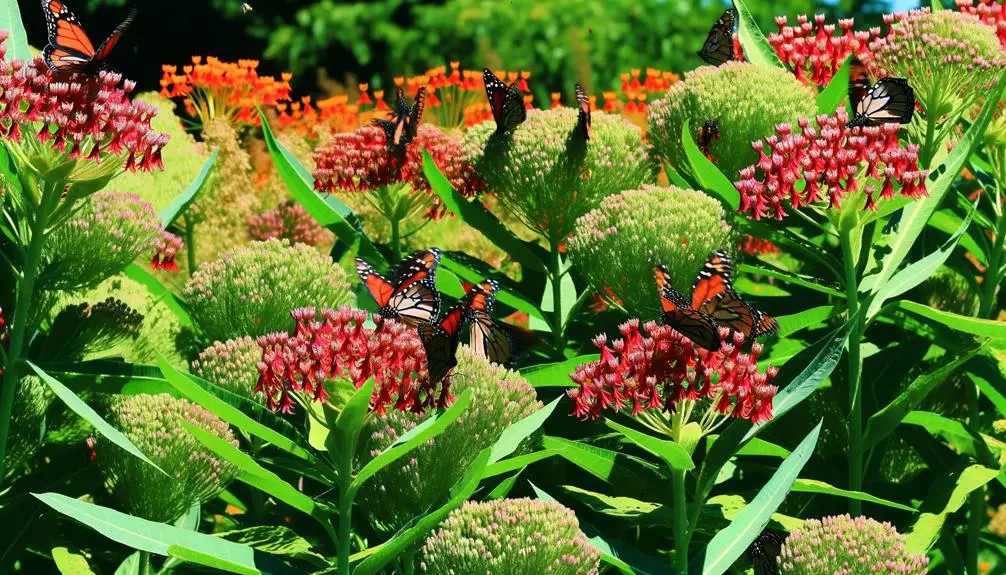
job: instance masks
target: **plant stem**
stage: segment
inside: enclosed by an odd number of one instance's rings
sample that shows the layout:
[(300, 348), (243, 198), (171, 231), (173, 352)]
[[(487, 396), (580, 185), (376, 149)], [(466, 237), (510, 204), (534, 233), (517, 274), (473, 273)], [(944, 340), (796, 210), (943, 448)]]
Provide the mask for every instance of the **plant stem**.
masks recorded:
[(559, 247), (560, 242), (556, 240), (550, 240), (550, 250), (549, 273), (552, 290), (552, 307), (553, 305), (551, 326), (553, 339), (552, 341), (557, 357), (562, 358), (565, 346), (561, 299), (561, 268)]
[(337, 459), (339, 490), (339, 498), (338, 502), (339, 514), (337, 552), (338, 575), (349, 575), (349, 559), (351, 551), (352, 517), (353, 494), (351, 489), (352, 477), (353, 443), (341, 447)]
[(930, 167), (934, 153), (934, 142), (937, 114), (933, 113), (927, 113), (926, 126), (925, 141), (920, 154), (921, 168), (926, 169)]
[[(862, 406), (861, 373), (862, 367), (860, 353), (863, 323), (857, 319), (850, 331), (848, 343), (849, 443), (849, 490), (862, 491), (863, 467)], [(849, 318), (856, 318), (859, 311), (859, 299), (856, 266), (852, 248), (851, 230), (843, 228), (840, 235), (845, 273), (845, 287)], [(849, 512), (854, 517), (860, 515), (863, 509), (860, 500), (850, 499)]]
[(687, 499), (685, 491), (685, 470), (672, 469), (673, 520), (673, 531), (675, 550), (674, 566), (679, 575), (687, 575), (688, 563), (688, 550), (689, 544), (687, 510)]
[(393, 261), (398, 262), (401, 258), (401, 249), (400, 242), (401, 244), (400, 226), (401, 222), (397, 215), (390, 218), (391, 232), (391, 246)]
[(138, 575), (154, 575), (154, 571), (152, 567), (150, 553), (146, 551), (139, 551), (138, 571)]
[(410, 549), (410, 550), (405, 552), (401, 555), (402, 575), (413, 575), (415, 567), (415, 558), (416, 552)]
[(50, 215), (60, 196), (62, 185), (44, 185), (39, 205), (35, 211), (30, 230), (31, 235), (20, 278), (18, 280), (13, 320), (7, 357), (7, 368), (4, 374), (0, 394), (0, 481), (6, 474), (5, 458), (14, 399), (16, 395), (27, 334), (28, 320), (45, 239), (45, 232)]
[(189, 275), (193, 275), (197, 269), (195, 244), (194, 225), (189, 216), (185, 216), (185, 243), (187, 252), (187, 260)]

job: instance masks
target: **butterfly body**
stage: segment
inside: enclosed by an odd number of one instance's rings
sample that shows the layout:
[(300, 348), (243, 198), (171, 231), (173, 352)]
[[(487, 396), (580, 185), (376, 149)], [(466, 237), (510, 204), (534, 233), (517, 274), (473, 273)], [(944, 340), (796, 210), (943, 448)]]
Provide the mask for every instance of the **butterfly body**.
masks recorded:
[(435, 275), (440, 259), (440, 252), (435, 248), (415, 252), (401, 262), (391, 278), (384, 278), (372, 265), (357, 257), (357, 272), (377, 304), (383, 317), (391, 317), (412, 327), (436, 320), (440, 310), (440, 296), (436, 288)]
[(517, 82), (507, 85), (503, 82), (486, 67), (483, 72), (483, 79), (486, 93), (492, 115), (497, 127), (496, 134), (502, 135), (513, 131), (518, 126), (526, 120), (527, 112), (523, 97), (518, 87)]
[(910, 123), (915, 110), (916, 96), (905, 78), (882, 78), (870, 86), (867, 69), (857, 59), (852, 62), (850, 70), (849, 91), (849, 99), (854, 115), (848, 124), (849, 127), (864, 126), (874, 126), (886, 123), (896, 123), (905, 124)]
[(96, 49), (75, 15), (59, 0), (42, 0), (43, 13), (46, 21), (48, 42), (42, 51), (43, 59), (51, 71), (58, 73), (82, 73), (94, 75), (107, 68), (106, 59), (136, 16), (135, 8), (130, 11), (127, 17)]
[(754, 570), (755, 575), (776, 575), (779, 573), (777, 561), (781, 551), (781, 548), (785, 541), (785, 536), (770, 530), (764, 530), (751, 544), (748, 549), (748, 554)]
[(732, 284), (732, 263), (728, 255), (723, 250), (716, 250), (709, 257), (697, 277), (693, 286), (691, 307), (708, 315), (717, 325), (727, 327), (744, 335), (746, 340), (778, 332), (779, 326), (775, 319), (746, 303), (735, 290)]
[(494, 319), (492, 313), (499, 285), (495, 280), (487, 279), (477, 285), (471, 287), (466, 297), (466, 311), (469, 333), (469, 346), (476, 354), (486, 357), (489, 361), (506, 367), (510, 365), (513, 354), (513, 343), (511, 335), (504, 325)]
[(591, 136), (591, 116), (590, 101), (587, 94), (580, 84), (575, 84), (575, 91), (578, 108), (578, 122), (576, 128), (576, 133), (578, 137), (584, 141), (588, 141)]
[(718, 127), (718, 120), (716, 119), (705, 121), (699, 132), (697, 144), (704, 155), (709, 156), (709, 148), (712, 142), (720, 139), (720, 133)]
[(417, 92), (414, 106), (409, 106), (402, 87), (398, 88), (395, 108), (390, 120), (375, 119), (374, 123), (383, 129), (386, 137), (387, 149), (391, 155), (400, 155), (404, 153), (406, 148), (415, 138), (418, 132), (418, 126), (425, 107), (426, 89), (424, 85)]
[(662, 315), (664, 323), (684, 335), (696, 345), (714, 352), (720, 348), (721, 342), (715, 321), (707, 314), (690, 306), (685, 298), (671, 284), (669, 272), (665, 266), (659, 265), (654, 268), (654, 274), (660, 298)]
[(426, 323), (419, 325), (417, 329), (426, 353), (429, 380), (430, 384), (436, 384), (445, 379), (453, 368), (457, 365), (456, 352), (460, 342), (460, 334), (467, 321), (468, 316), (466, 312), (467, 302), (467, 297), (450, 308), (443, 319), (436, 323)]
[(714, 66), (718, 66), (733, 59), (733, 31), (736, 23), (737, 12), (731, 7), (724, 12), (710, 30), (701, 50), (696, 53), (706, 63)]

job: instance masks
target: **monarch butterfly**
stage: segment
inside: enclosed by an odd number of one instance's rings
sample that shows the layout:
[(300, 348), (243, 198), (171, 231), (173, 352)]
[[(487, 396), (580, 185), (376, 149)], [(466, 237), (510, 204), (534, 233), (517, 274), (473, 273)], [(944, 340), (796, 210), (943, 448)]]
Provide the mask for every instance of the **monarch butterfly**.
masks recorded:
[(474, 352), (487, 358), (491, 362), (507, 367), (512, 359), (513, 345), (512, 337), (503, 324), (495, 320), (491, 315), (499, 288), (499, 284), (495, 280), (486, 279), (479, 284), (471, 287), (466, 298), (466, 311), (469, 333), (469, 345)]
[(131, 9), (127, 16), (99, 46), (96, 50), (77, 18), (60, 0), (42, 0), (42, 6), (47, 27), (48, 43), (43, 50), (43, 59), (52, 72), (79, 72), (94, 74), (106, 68), (105, 61), (109, 54), (136, 16), (136, 8)]
[(723, 250), (715, 250), (709, 257), (697, 277), (693, 286), (692, 299), (692, 307), (707, 314), (718, 324), (742, 333), (746, 340), (777, 332), (780, 328), (774, 318), (754, 308), (742, 300), (732, 286), (732, 263), (728, 255)]
[(507, 86), (487, 68), (484, 68), (483, 77), (485, 89), (494, 120), (497, 126), (496, 133), (502, 134), (512, 131), (526, 120), (527, 113), (523, 98), (516, 82)]
[(466, 307), (466, 298), (453, 306), (439, 323), (424, 323), (418, 326), (418, 332), (426, 353), (429, 382), (435, 384), (443, 380), (457, 364), (456, 353), (460, 340), (460, 334), (467, 320)]
[(747, 551), (753, 567), (755, 575), (778, 575), (778, 566), (777, 559), (780, 554), (782, 546), (785, 540), (784, 536), (773, 531), (765, 530), (752, 542)]
[(96, 458), (96, 450), (97, 440), (96, 436), (92, 434), (85, 439), (85, 443), (87, 447), (90, 451), (89, 456), (89, 460), (92, 461)]
[(580, 84), (575, 84), (575, 91), (578, 107), (578, 121), (575, 132), (582, 140), (586, 141), (590, 139), (591, 133), (591, 114), (589, 97)]
[(418, 125), (425, 107), (426, 89), (424, 85), (417, 92), (414, 106), (409, 106), (402, 88), (398, 87), (396, 105), (390, 120), (380, 119), (375, 119), (374, 123), (382, 128), (385, 134), (388, 152), (394, 155), (398, 155), (404, 152), (407, 145), (413, 141), (418, 131)]
[(666, 267), (658, 264), (654, 269), (654, 275), (660, 297), (662, 316), (665, 323), (690, 339), (693, 343), (710, 351), (715, 351), (720, 348), (721, 342), (715, 321), (708, 314), (692, 308), (681, 294), (671, 286), (670, 275)]
[(733, 59), (733, 31), (738, 13), (731, 7), (724, 12), (710, 30), (701, 50), (696, 53), (708, 64), (718, 66)]
[(854, 117), (848, 122), (848, 127), (865, 126), (873, 126), (885, 123), (910, 123), (914, 113), (916, 100), (914, 91), (905, 78), (882, 78), (870, 87), (867, 69), (858, 59), (854, 59), (850, 67), (850, 75), (848, 95), (850, 104), (854, 112)]
[(380, 275), (372, 265), (357, 257), (357, 272), (380, 308), (380, 312), (383, 317), (392, 317), (412, 327), (434, 320), (438, 317), (440, 306), (440, 297), (435, 285), (435, 275), (440, 259), (440, 251), (435, 248), (416, 251), (400, 263), (394, 275), (387, 279)]
[(720, 136), (717, 119), (713, 119), (705, 122), (699, 131), (697, 145), (704, 155), (709, 156), (709, 147), (713, 141), (719, 140)]

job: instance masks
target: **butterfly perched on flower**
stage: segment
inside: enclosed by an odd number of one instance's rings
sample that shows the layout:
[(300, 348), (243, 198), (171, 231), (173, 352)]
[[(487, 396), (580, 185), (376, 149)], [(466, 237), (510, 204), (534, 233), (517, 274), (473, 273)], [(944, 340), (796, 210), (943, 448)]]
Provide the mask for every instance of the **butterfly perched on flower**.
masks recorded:
[(407, 145), (413, 141), (418, 132), (418, 126), (425, 108), (426, 90), (424, 85), (417, 92), (414, 105), (410, 106), (401, 87), (397, 90), (396, 105), (390, 119), (374, 119), (374, 123), (383, 129), (386, 137), (387, 147), (390, 154), (397, 155), (404, 153)]
[(42, 0), (42, 7), (47, 27), (48, 43), (42, 51), (43, 60), (51, 71), (69, 73), (76, 72), (95, 74), (107, 68), (106, 59), (136, 16), (136, 8), (131, 9), (127, 16), (96, 49), (75, 15), (60, 0)]
[(393, 318), (413, 327), (436, 320), (440, 310), (440, 296), (435, 283), (435, 274), (440, 261), (440, 251), (434, 248), (414, 252), (400, 263), (395, 272), (390, 278), (384, 278), (372, 265), (357, 257), (357, 272), (379, 307), (381, 316)]
[(518, 126), (526, 120), (527, 112), (523, 97), (516, 81), (508, 86), (504, 83), (488, 68), (484, 68), (483, 79), (490, 109), (497, 127), (495, 133), (500, 134), (511, 132)]
[(777, 560), (781, 552), (782, 545), (786, 541), (783, 535), (771, 530), (764, 530), (748, 548), (747, 552), (753, 567), (755, 575), (776, 575), (779, 573)]
[(709, 147), (712, 143), (712, 142), (720, 139), (720, 134), (717, 119), (712, 119), (704, 122), (703, 126), (700, 129), (698, 135), (697, 144), (699, 148), (705, 156), (709, 157)]
[(587, 94), (580, 84), (575, 84), (575, 91), (578, 108), (578, 120), (575, 133), (584, 141), (589, 141), (591, 134), (591, 117), (590, 100)]
[(747, 340), (778, 332), (779, 326), (775, 319), (743, 301), (732, 285), (732, 263), (728, 255), (722, 250), (715, 250), (709, 257), (697, 277), (693, 286), (691, 307), (708, 315), (717, 325), (727, 327), (744, 335)]
[(721, 342), (716, 323), (709, 315), (690, 306), (684, 296), (672, 286), (668, 269), (661, 264), (654, 267), (654, 274), (660, 298), (662, 316), (665, 324), (673, 328), (688, 338), (696, 345), (714, 352), (720, 348)]
[(870, 86), (867, 68), (855, 57), (850, 66), (850, 73), (848, 94), (850, 105), (854, 114), (848, 125), (849, 127), (864, 126), (874, 126), (885, 123), (896, 123), (905, 124), (910, 123), (915, 110), (916, 97), (912, 88), (904, 78), (882, 78)]
[(491, 279), (486, 279), (479, 284), (471, 286), (467, 293), (465, 311), (467, 316), (469, 333), (469, 345), (476, 354), (486, 357), (490, 362), (506, 367), (511, 363), (513, 352), (513, 342), (512, 337), (506, 327), (491, 316), (499, 288), (499, 283)]
[(438, 322), (422, 323), (417, 329), (426, 353), (429, 381), (431, 385), (441, 382), (457, 364), (456, 353), (459, 344), (462, 330), (468, 320), (467, 308), (468, 303), (466, 298), (459, 301), (449, 309), (444, 318)]
[(733, 59), (733, 32), (737, 17), (736, 9), (730, 8), (725, 11), (711, 28), (701, 49), (697, 53), (707, 64), (718, 66)]

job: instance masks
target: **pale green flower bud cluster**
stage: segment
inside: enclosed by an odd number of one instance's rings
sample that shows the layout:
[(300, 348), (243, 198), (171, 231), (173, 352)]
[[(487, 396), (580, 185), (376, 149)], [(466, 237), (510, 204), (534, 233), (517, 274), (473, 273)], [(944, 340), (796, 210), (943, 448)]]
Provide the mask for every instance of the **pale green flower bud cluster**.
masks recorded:
[[(442, 433), (381, 471), (365, 485), (361, 493), (362, 508), (367, 510), (373, 523), (383, 530), (394, 531), (419, 514), (432, 502), (437, 500), (461, 478), (466, 468), (483, 449), (495, 443), (505, 428), (531, 414), (542, 406), (530, 384), (517, 373), (492, 364), (463, 346), (457, 352), (458, 365), (452, 372), (451, 392), (457, 397), (469, 388), (473, 394), (471, 404), (459, 419)], [(373, 417), (365, 430), (361, 466), (428, 417), (394, 411)]]
[(593, 113), (591, 135), (585, 147), (570, 136), (577, 123), (577, 111), (568, 107), (543, 111), (529, 111), (526, 121), (513, 132), (512, 137), (500, 138), (492, 137), (495, 127), (493, 123), (487, 122), (474, 127), (465, 134), (464, 154), (484, 179), (488, 190), (498, 197), (505, 208), (526, 225), (550, 240), (562, 241), (572, 229), (576, 218), (595, 207), (604, 197), (654, 181), (655, 168), (644, 147), (640, 130), (622, 117), (598, 112)]
[(732, 235), (721, 203), (701, 192), (673, 187), (644, 186), (640, 189), (626, 191), (606, 198), (599, 207), (580, 217), (569, 245), (570, 257), (595, 291), (621, 305), (633, 317), (656, 319), (659, 313), (659, 301), (652, 268), (659, 263), (668, 267), (674, 287), (687, 294), (696, 275), (711, 252), (716, 249), (732, 247)]
[(47, 386), (37, 376), (23, 376), (17, 383), (17, 389), (11, 415), (10, 432), (4, 466), (6, 477), (11, 477), (24, 470), (25, 464), (32, 458), (43, 443), (43, 435), (45, 431), (45, 414), (54, 397)]
[(652, 103), (648, 114), (649, 128), (647, 134), (655, 156), (681, 172), (690, 172), (682, 143), (682, 128), (688, 120), (692, 139), (698, 144), (700, 132), (706, 122), (715, 121), (719, 136), (708, 144), (708, 153), (713, 161), (728, 178), (735, 179), (741, 169), (758, 161), (758, 156), (751, 148), (752, 142), (775, 133), (775, 125), (787, 123), (794, 124), (799, 117), (813, 117), (816, 113), (815, 94), (785, 69), (739, 62), (728, 62), (718, 67), (705, 66), (686, 73), (684, 81), (672, 84), (665, 97)]
[(904, 539), (889, 522), (881, 523), (864, 516), (853, 518), (848, 515), (806, 520), (799, 530), (790, 534), (783, 545), (778, 560), (781, 575), (926, 575), (929, 559), (922, 555), (914, 555), (906, 552)]
[(587, 543), (574, 513), (556, 502), (524, 498), (464, 503), (461, 508), (454, 510), (427, 539), (421, 549), (420, 570), (433, 575), (521, 575), (536, 574), (567, 575), (596, 575), (599, 570), (599, 551)]
[(167, 474), (162, 473), (147, 463), (108, 442), (101, 442), (96, 459), (104, 473), (110, 490), (123, 510), (152, 521), (169, 522), (177, 518), (195, 503), (203, 503), (213, 498), (233, 480), (238, 471), (236, 466), (217, 457), (181, 426), (183, 422), (219, 437), (236, 447), (238, 443), (227, 424), (197, 404), (165, 394), (117, 396), (108, 401), (109, 422), (119, 430), (143, 453)]
[(192, 363), (193, 372), (204, 379), (238, 395), (250, 398), (256, 397), (253, 392), (259, 377), (257, 365), (262, 359), (262, 349), (254, 338), (246, 336), (221, 342), (217, 342), (200, 353), (198, 359)]
[(233, 337), (256, 336), (277, 331), (287, 331), (294, 325), (289, 312), (300, 307), (337, 308), (351, 303), (354, 299), (344, 271), (333, 263), (329, 257), (304, 244), (291, 245), (288, 241), (274, 239), (250, 244), (222, 254), (218, 259), (203, 266), (191, 277), (183, 292), (189, 305), (192, 318), (208, 341), (225, 341)]

